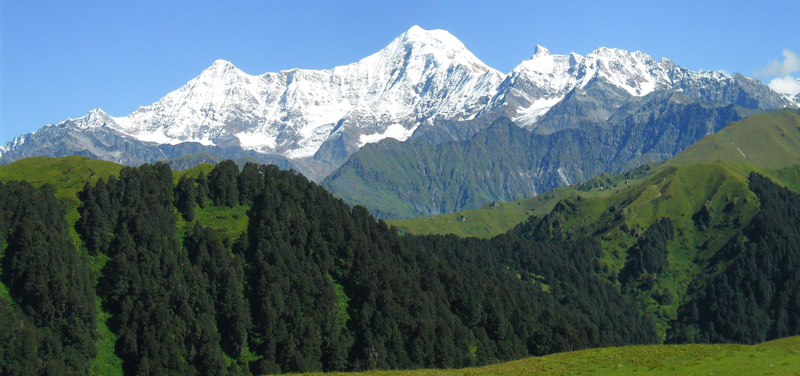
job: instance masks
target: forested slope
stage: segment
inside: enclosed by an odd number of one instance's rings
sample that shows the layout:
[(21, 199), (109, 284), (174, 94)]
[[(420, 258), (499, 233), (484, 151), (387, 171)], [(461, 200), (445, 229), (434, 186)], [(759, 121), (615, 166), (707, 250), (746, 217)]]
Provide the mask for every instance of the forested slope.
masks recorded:
[[(67, 236), (62, 242), (82, 269), (90, 271), (88, 258), (102, 262), (96, 286), (87, 278), (90, 309), (96, 293), (110, 317), (106, 322), (117, 338), (114, 348), (125, 374), (249, 374), (321, 370), (358, 370), (382, 368), (463, 367), (589, 347), (656, 342), (655, 325), (620, 294), (612, 283), (597, 277), (595, 261), (602, 250), (594, 239), (543, 238), (532, 242), (512, 235), (502, 243), (466, 240), (453, 237), (402, 237), (359, 206), (352, 209), (306, 178), (271, 166), (246, 165), (241, 173), (233, 162), (224, 162), (195, 178), (182, 177), (176, 185), (169, 165), (159, 164), (123, 169), (118, 176), (87, 184), (80, 194), (79, 219), (76, 224), (83, 250), (77, 252)], [(248, 204), (246, 231), (236, 239), (220, 239), (214, 230), (197, 223), (192, 216), (209, 208), (236, 208)], [(15, 293), (18, 285), (5, 270), (16, 260), (6, 247), (3, 277), (18, 315), (31, 316)], [(51, 197), (45, 201), (66, 234), (64, 211), (47, 188), (29, 188)], [(87, 334), (83, 338), (97, 338), (90, 321), (78, 320), (70, 323)], [(92, 352), (82, 355), (80, 373), (87, 373)], [(8, 357), (7, 373), (25, 362)], [(6, 190), (3, 198), (14, 201), (18, 193)], [(19, 348), (4, 347), (3, 351), (18, 355)], [(11, 227), (9, 239), (20, 232)]]
[(6, 184), (0, 182), (0, 242), (2, 244), (0, 286), (0, 371), (4, 375), (89, 375), (90, 359), (96, 356), (94, 340), (96, 336), (95, 321), (97, 313), (95, 306), (95, 291), (87, 257), (78, 253), (70, 237), (63, 210), (53, 191), (47, 188), (35, 188), (28, 182), (13, 182)]

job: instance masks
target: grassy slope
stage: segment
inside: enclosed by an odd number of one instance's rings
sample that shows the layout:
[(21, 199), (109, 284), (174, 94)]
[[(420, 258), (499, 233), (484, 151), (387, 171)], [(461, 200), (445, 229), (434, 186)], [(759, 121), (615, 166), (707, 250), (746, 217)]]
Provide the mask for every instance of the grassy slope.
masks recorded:
[[(74, 198), (75, 194), (83, 189), (86, 182), (96, 183), (100, 178), (106, 179), (110, 176), (119, 176), (119, 172), (126, 166), (107, 161), (100, 160), (79, 156), (70, 156), (61, 158), (41, 157), (35, 157), (19, 160), (7, 165), (0, 166), (0, 181), (6, 182), (14, 180), (25, 180), (36, 186), (51, 184), (56, 188), (56, 196), (60, 198), (65, 197)], [(214, 165), (208, 164), (202, 164), (187, 170), (173, 172), (175, 183), (183, 175), (197, 177), (202, 170), (207, 174), (213, 169)]]
[(555, 354), (542, 357), (535, 357), (483, 367), (447, 370), (377, 371), (358, 373), (336, 373), (324, 375), (348, 375), (371, 376), (385, 375), (408, 376), (503, 375), (574, 375), (581, 374), (604, 375), (775, 375), (800, 376), (800, 337), (790, 337), (753, 346), (737, 345), (669, 345), (635, 346), (595, 349)]
[[(647, 229), (661, 217), (671, 217), (677, 229), (674, 240), (669, 243), (669, 271), (659, 277), (654, 290), (660, 292), (666, 289), (678, 298), (668, 305), (659, 305), (650, 295), (643, 295), (638, 299), (644, 309), (656, 318), (662, 338), (665, 334), (667, 322), (676, 317), (678, 307), (691, 280), (702, 271), (706, 261), (758, 212), (758, 204), (755, 195), (749, 191), (746, 179), (739, 171), (739, 166), (718, 162), (697, 164), (679, 168), (671, 167), (661, 170), (641, 184), (610, 196), (575, 203), (575, 213), (567, 218), (564, 226), (588, 235), (593, 234), (599, 235), (606, 253), (603, 261), (610, 269), (609, 276), (613, 278), (623, 267), (627, 251)], [(706, 228), (698, 226), (692, 217), (707, 205), (712, 213), (710, 222)]]
[(800, 116), (786, 111), (754, 116), (729, 125), (713, 135), (707, 136), (685, 150), (670, 161), (667, 165), (686, 165), (699, 162), (708, 162), (716, 160), (735, 162), (749, 162), (762, 167), (773, 169), (778, 169), (800, 163)]
[[(206, 227), (210, 227), (214, 229), (221, 240), (228, 238), (232, 241), (239, 237), (247, 228), (248, 222), (247, 212), (250, 207), (239, 205), (233, 208), (221, 207), (216, 207), (212, 205), (211, 200), (207, 200), (206, 208), (202, 209), (198, 206), (195, 207), (195, 221)], [(191, 230), (194, 222), (187, 222), (175, 210), (178, 217), (177, 227), (181, 235)]]
[(55, 186), (58, 198), (65, 197), (74, 198), (75, 194), (81, 190), (88, 180), (93, 184), (101, 178), (107, 179), (111, 175), (118, 176), (120, 171), (124, 166), (111, 162), (98, 160), (79, 156), (71, 156), (60, 158), (40, 157), (26, 158), (4, 166), (0, 166), (0, 181), (25, 180), (37, 186), (48, 184)]

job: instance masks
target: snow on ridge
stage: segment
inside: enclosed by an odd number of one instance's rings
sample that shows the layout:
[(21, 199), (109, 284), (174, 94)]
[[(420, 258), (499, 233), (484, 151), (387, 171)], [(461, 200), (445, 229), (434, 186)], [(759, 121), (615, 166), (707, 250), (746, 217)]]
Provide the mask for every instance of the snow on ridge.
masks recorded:
[(537, 99), (529, 106), (518, 111), (516, 115), (512, 120), (518, 124), (524, 124), (526, 125), (535, 123), (540, 118), (551, 108), (563, 99), (564, 95), (559, 97), (545, 98)]
[(400, 124), (391, 124), (383, 133), (377, 133), (360, 135), (359, 138), (358, 146), (362, 147), (368, 143), (373, 143), (388, 138), (393, 138), (399, 141), (404, 141), (410, 137), (418, 127), (418, 125), (411, 128), (407, 129)]
[(274, 149), (277, 145), (276, 141), (276, 137), (265, 133), (259, 133), (255, 132), (249, 133), (245, 132), (241, 132), (234, 135), (239, 139), (241, 147), (247, 150), (257, 150), (261, 147), (265, 147), (269, 149)]
[[(481, 62), (456, 38), (444, 30), (426, 31), (416, 25), (394, 40), (387, 47), (355, 63), (326, 70), (312, 70), (294, 69), (254, 76), (244, 73), (226, 60), (217, 60), (198, 76), (152, 105), (143, 107), (126, 117), (115, 119), (121, 130), (137, 139), (171, 144), (188, 141), (214, 144), (216, 136), (235, 136), (245, 148), (299, 158), (313, 155), (330, 134), (335, 124), (352, 112), (366, 112), (388, 125), (413, 117), (441, 116), (447, 118), (470, 115), (478, 109), (481, 98), (490, 97), (504, 75)], [(278, 139), (294, 139), (282, 143)]]
[(655, 91), (658, 85), (669, 81), (664, 71), (652, 57), (640, 51), (632, 52), (615, 48), (601, 47), (588, 54), (583, 62), (587, 72), (581, 80), (579, 87), (584, 88), (595, 76), (599, 76), (616, 86), (623, 89), (633, 96), (643, 96)]

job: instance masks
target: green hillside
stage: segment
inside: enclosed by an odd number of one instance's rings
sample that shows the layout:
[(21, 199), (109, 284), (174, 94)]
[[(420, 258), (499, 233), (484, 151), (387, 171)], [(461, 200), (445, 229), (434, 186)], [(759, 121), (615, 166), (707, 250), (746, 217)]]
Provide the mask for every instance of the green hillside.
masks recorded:
[(125, 166), (110, 162), (79, 156), (71, 156), (62, 158), (40, 157), (35, 157), (19, 160), (10, 164), (0, 166), (0, 181), (25, 180), (37, 186), (51, 184), (56, 188), (56, 197), (72, 197), (81, 190), (87, 181), (93, 184), (101, 178), (107, 179), (108, 176), (118, 176), (121, 169)]
[(757, 115), (731, 124), (714, 134), (705, 137), (685, 150), (667, 163), (667, 165), (686, 165), (694, 163), (720, 160), (734, 162), (748, 162), (765, 168), (778, 169), (800, 163), (800, 115), (787, 111), (781, 111), (773, 113)]
[[(0, 165), (0, 181), (6, 182), (14, 180), (25, 180), (36, 186), (48, 184), (53, 185), (56, 190), (56, 197), (68, 197), (73, 198), (84, 186), (87, 181), (94, 184), (102, 177), (105, 181), (110, 176), (118, 177), (120, 171), (127, 166), (112, 162), (80, 156), (59, 157), (61, 158), (41, 157), (35, 157), (22, 159), (6, 165)], [(204, 163), (183, 171), (174, 171), (173, 175), (176, 183), (184, 175), (194, 177), (198, 176), (201, 171), (208, 174), (215, 165)]]
[(577, 351), (530, 358), (483, 367), (445, 370), (379, 371), (356, 373), (314, 373), (305, 375), (356, 376), (459, 376), (504, 375), (508, 376), (523, 375), (578, 375), (582, 374), (599, 375), (780, 375), (795, 376), (800, 375), (800, 337), (791, 337), (751, 346), (741, 345), (660, 345), (617, 347)]
[(575, 185), (557, 188), (535, 197), (508, 202), (493, 202), (478, 209), (408, 219), (387, 221), (387, 223), (396, 227), (400, 233), (413, 234), (453, 234), (463, 237), (472, 236), (482, 238), (490, 238), (508, 231), (518, 224), (523, 222), (533, 215), (540, 216), (550, 212), (559, 201), (569, 198), (574, 199), (580, 198), (606, 197), (637, 184), (647, 177), (661, 163), (656, 163), (640, 167), (619, 175), (611, 175), (602, 173), (583, 183)]
[[(654, 280), (652, 288), (645, 291), (631, 290), (630, 294), (635, 295), (643, 310), (652, 314), (658, 323), (661, 337), (665, 339), (669, 321), (676, 319), (679, 307), (692, 281), (701, 274), (715, 254), (750, 222), (759, 209), (759, 201), (748, 187), (747, 173), (757, 171), (788, 187), (796, 189), (800, 184), (800, 164), (780, 170), (767, 170), (748, 163), (717, 162), (701, 163), (688, 166), (669, 166), (657, 169), (641, 183), (611, 190), (611, 194), (585, 198), (574, 188), (562, 191), (559, 196), (542, 197), (540, 203), (549, 205), (567, 196), (573, 196), (559, 202), (554, 210), (559, 218), (559, 225), (566, 233), (599, 237), (605, 252), (602, 262), (607, 268), (607, 278), (616, 280), (626, 263), (627, 250), (634, 246), (650, 227), (664, 217), (671, 218), (677, 231), (667, 246), (669, 267)], [(484, 208), (472, 212), (504, 215), (504, 206), (528, 208), (532, 200), (522, 200), (494, 208)], [(453, 221), (445, 224), (451, 227), (460, 225), (467, 229), (468, 222)], [(422, 223), (434, 229), (447, 227), (436, 227), (436, 219)], [(671, 297), (667, 303), (658, 301), (667, 292)], [(410, 227), (398, 227), (409, 232)], [(406, 220), (413, 225), (415, 220)], [(482, 234), (488, 234), (484, 228)]]

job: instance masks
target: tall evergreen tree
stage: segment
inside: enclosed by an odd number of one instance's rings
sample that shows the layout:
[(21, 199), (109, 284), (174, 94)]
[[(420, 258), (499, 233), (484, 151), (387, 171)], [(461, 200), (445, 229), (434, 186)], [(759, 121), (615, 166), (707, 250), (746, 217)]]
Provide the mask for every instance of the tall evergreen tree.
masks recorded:
[(237, 178), (237, 183), (239, 191), (239, 200), (242, 205), (252, 205), (254, 199), (264, 188), (264, 180), (259, 165), (249, 162), (247, 162)]
[(186, 221), (190, 222), (194, 221), (195, 212), (195, 208), (197, 201), (197, 188), (195, 185), (194, 179), (188, 178), (183, 174), (175, 188), (175, 205)]
[(218, 328), (221, 335), (220, 344), (227, 355), (232, 358), (240, 358), (247, 345), (247, 331), (251, 326), (249, 308), (244, 299), (243, 291), (244, 287), (244, 273), (241, 258), (235, 258), (229, 251), (224, 248), (213, 230), (196, 223), (192, 232), (185, 237), (184, 244), (188, 251), (188, 255), (202, 277), (208, 281), (208, 289), (202, 293), (210, 296), (214, 303)]
[(195, 180), (197, 184), (197, 192), (196, 196), (197, 202), (200, 208), (205, 208), (205, 200), (210, 197), (210, 191), (208, 185), (208, 181), (205, 172), (201, 171), (199, 175)]
[(208, 183), (210, 196), (216, 206), (222, 206), (233, 207), (239, 204), (239, 193), (238, 189), (237, 176), (239, 172), (238, 167), (232, 160), (226, 160), (217, 164), (210, 174)]

